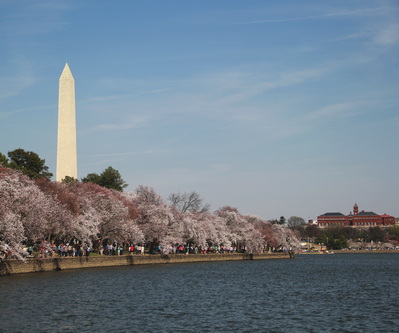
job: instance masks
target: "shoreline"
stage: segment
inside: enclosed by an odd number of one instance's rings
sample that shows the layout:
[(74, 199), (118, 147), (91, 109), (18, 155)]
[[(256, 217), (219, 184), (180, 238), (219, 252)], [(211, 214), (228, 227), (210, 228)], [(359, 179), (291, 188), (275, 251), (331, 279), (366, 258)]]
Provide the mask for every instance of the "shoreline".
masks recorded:
[(24, 261), (12, 259), (0, 262), (0, 276), (30, 273), (55, 271), (90, 268), (112, 267), (142, 265), (185, 263), (220, 261), (258, 260), (283, 259), (289, 259), (292, 257), (287, 253), (278, 252), (280, 253), (247, 254), (196, 254), (148, 255), (132, 255), (110, 256), (106, 255), (74, 257), (28, 258)]
[(302, 254), (306, 255), (311, 254), (380, 254), (384, 253), (384, 254), (388, 253), (395, 254), (399, 254), (399, 250), (332, 250), (331, 253), (315, 252), (301, 252), (296, 254), (302, 255)]
[(332, 252), (337, 253), (356, 253), (363, 254), (380, 253), (394, 253), (398, 254), (399, 252), (399, 250), (335, 250)]

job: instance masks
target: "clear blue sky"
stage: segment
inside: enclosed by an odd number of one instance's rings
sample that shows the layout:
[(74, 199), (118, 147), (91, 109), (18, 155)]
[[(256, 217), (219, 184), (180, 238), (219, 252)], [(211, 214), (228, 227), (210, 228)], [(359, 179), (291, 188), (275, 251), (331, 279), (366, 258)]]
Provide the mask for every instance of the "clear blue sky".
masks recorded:
[(165, 198), (171, 193), (196, 191), (215, 209), (225, 205), (236, 206), (241, 213), (257, 215), (266, 219), (295, 216), (314, 218), (330, 210), (348, 214), (356, 201), (360, 209), (399, 216), (399, 2), (382, 0), (336, 1), (193, 0), (47, 1), (0, 0), (0, 151), (4, 154), (17, 148), (37, 152), (55, 175), (57, 124), (58, 79), (67, 61), (75, 78), (77, 112), (78, 166), (79, 179), (93, 172), (101, 173), (109, 165), (119, 170), (132, 191), (142, 184), (152, 187)]

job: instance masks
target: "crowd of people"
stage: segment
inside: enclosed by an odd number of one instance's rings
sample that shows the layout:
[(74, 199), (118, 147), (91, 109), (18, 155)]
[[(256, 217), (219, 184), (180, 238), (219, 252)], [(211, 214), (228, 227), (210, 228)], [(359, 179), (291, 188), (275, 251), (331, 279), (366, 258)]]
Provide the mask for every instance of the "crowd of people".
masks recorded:
[[(146, 244), (119, 244), (115, 242), (103, 244), (100, 241), (95, 248), (89, 246), (78, 242), (63, 243), (57, 244), (54, 243), (50, 244), (45, 241), (31, 246), (25, 246), (23, 250), (25, 258), (36, 257), (42, 258), (55, 257), (77, 257), (88, 256), (92, 253), (99, 255), (116, 256), (125, 255), (166, 254), (224, 254), (243, 253), (247, 252), (247, 247), (231, 246), (216, 245), (203, 247), (191, 244), (171, 244), (167, 248), (149, 242)], [(0, 259), (3, 260), (13, 257), (10, 247), (5, 243), (0, 246)], [(262, 252), (277, 252), (290, 250), (285, 248), (281, 248), (265, 247)]]

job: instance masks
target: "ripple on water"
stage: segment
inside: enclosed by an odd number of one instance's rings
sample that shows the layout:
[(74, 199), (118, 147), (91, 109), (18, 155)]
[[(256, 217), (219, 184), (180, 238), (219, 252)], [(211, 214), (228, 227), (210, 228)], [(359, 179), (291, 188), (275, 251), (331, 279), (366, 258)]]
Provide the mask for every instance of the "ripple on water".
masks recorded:
[(0, 280), (0, 297), (3, 301), (0, 313), (0, 331), (9, 332), (41, 331), (46, 332), (102, 332), (109, 331), (130, 332), (134, 331), (149, 332), (374, 332), (394, 332), (399, 325), (397, 301), (399, 293), (396, 283), (399, 270), (398, 255), (368, 254), (347, 254), (330, 256), (298, 256), (294, 260), (254, 261), (139, 266), (79, 271), (66, 271), (5, 277)]

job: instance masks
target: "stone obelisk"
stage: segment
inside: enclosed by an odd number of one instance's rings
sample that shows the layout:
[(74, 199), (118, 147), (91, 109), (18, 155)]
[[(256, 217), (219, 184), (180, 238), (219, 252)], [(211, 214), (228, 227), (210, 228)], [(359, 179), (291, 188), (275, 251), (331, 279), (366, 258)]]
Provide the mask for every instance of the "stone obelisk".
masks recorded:
[(67, 176), (77, 179), (77, 161), (76, 138), (76, 121), (75, 98), (75, 94), (74, 79), (67, 63), (66, 64), (60, 77), (59, 82), (59, 92), (58, 115), (58, 132), (57, 155), (56, 181), (62, 181)]

